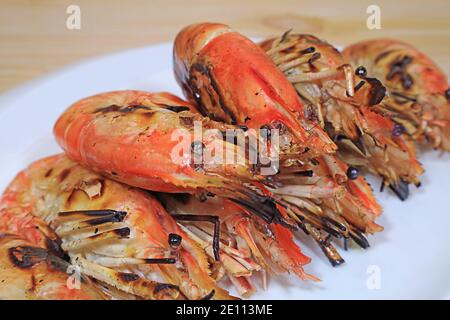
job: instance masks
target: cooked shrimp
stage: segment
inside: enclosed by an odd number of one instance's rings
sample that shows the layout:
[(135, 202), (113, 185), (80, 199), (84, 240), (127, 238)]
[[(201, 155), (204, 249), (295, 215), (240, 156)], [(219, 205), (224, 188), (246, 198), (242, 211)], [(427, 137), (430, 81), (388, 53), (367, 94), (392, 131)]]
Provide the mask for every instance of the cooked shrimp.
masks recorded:
[(439, 148), (450, 152), (450, 90), (447, 76), (432, 60), (413, 46), (394, 39), (374, 39), (354, 44), (346, 48), (343, 52), (344, 57), (355, 66), (364, 66), (367, 70), (367, 75), (379, 78), (387, 89), (387, 98), (375, 109), (380, 113), (388, 116), (398, 123), (399, 130), (405, 131), (414, 139), (422, 142), (427, 141), (435, 148)]
[(96, 300), (109, 298), (103, 292), (86, 277), (82, 277), (80, 283), (76, 286), (71, 287), (69, 284), (71, 280), (68, 271), (70, 265), (65, 261), (54, 255), (44, 248), (38, 247), (16, 235), (4, 233), (0, 233), (0, 299), (15, 300)]
[[(255, 165), (248, 160), (240, 147), (224, 139), (224, 132), (231, 127), (193, 113), (188, 110), (192, 107), (188, 103), (168, 93), (149, 93), (141, 91), (116, 91), (97, 95), (77, 101), (63, 113), (55, 125), (54, 132), (58, 142), (70, 158), (84, 166), (118, 181), (134, 186), (154, 191), (169, 192), (186, 192), (196, 194), (219, 194), (236, 202), (250, 210), (268, 222), (278, 222), (282, 219), (273, 200), (260, 192), (253, 182), (267, 182), (267, 178), (254, 173)], [(227, 162), (221, 157), (215, 158), (217, 154), (223, 154), (238, 160)], [(197, 133), (197, 126), (204, 130), (206, 134)]]
[(287, 32), (280, 38), (265, 41), (260, 45), (268, 53), (279, 68), (294, 85), (303, 102), (308, 106), (309, 116), (312, 120), (319, 122), (339, 146), (338, 154), (348, 165), (360, 168), (365, 168), (381, 177), (384, 185), (389, 185), (397, 192), (404, 183), (420, 184), (419, 176), (424, 172), (415, 155), (415, 148), (409, 137), (401, 131), (397, 127), (389, 118), (376, 113), (372, 109), (381, 102), (384, 96), (385, 89), (377, 79), (366, 77), (365, 70), (360, 67), (355, 70), (350, 65), (346, 64), (340, 52), (330, 44), (311, 35), (293, 34)]
[[(14, 222), (22, 224), (21, 220), (16, 217), (27, 215), (33, 216), (45, 222), (61, 240), (61, 248), (69, 255), (71, 263), (79, 267), (82, 273), (123, 292), (147, 299), (173, 299), (185, 296), (192, 299), (196, 299), (211, 295), (217, 299), (231, 298), (225, 290), (221, 289), (209, 275), (210, 270), (206, 254), (177, 224), (156, 199), (147, 193), (105, 178), (86, 169), (73, 162), (63, 155), (57, 155), (37, 161), (19, 174), (6, 190), (0, 203), (0, 221), (9, 221), (6, 227), (10, 230), (18, 230)], [(182, 241), (175, 246), (170, 245), (172, 237), (181, 237)], [(154, 278), (166, 280), (169, 283), (158, 283)]]

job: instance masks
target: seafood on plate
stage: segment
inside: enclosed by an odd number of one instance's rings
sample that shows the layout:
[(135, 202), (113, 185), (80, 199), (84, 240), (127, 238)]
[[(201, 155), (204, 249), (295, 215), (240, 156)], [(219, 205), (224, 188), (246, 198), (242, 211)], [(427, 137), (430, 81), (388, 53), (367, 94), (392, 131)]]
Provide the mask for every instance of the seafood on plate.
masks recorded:
[[(228, 278), (235, 287), (240, 295), (247, 297), (255, 292), (257, 280), (261, 279), (263, 289), (267, 288), (269, 274), (293, 273), (303, 280), (319, 281), (317, 278), (305, 272), (303, 267), (310, 262), (310, 258), (304, 255), (293, 239), (293, 233), (288, 229), (278, 224), (268, 224), (236, 204), (220, 197), (209, 197), (205, 199), (200, 199), (188, 194), (158, 194), (158, 198), (169, 212), (180, 221), (185, 222), (182, 226), (183, 230), (199, 243), (210, 255), (216, 235), (220, 236), (220, 264), (215, 264), (213, 270), (216, 279)], [(220, 226), (220, 231), (214, 230)], [(210, 223), (214, 216), (214, 223)]]
[(15, 300), (99, 300), (108, 299), (109, 297), (86, 277), (81, 277), (78, 287), (68, 285), (71, 281), (71, 274), (67, 273), (70, 266), (66, 261), (55, 255), (45, 248), (39, 247), (28, 241), (23, 239), (16, 235), (5, 233), (0, 233), (0, 299)]
[[(162, 192), (192, 193), (202, 197), (215, 194), (230, 199), (243, 206), (266, 221), (289, 224), (281, 215), (274, 200), (264, 190), (264, 184), (270, 183), (266, 177), (255, 173), (256, 165), (249, 160), (242, 148), (226, 140), (226, 130), (234, 128), (189, 111), (193, 106), (177, 97), (167, 93), (150, 93), (142, 91), (125, 90), (99, 94), (77, 101), (63, 113), (55, 124), (54, 131), (57, 141), (71, 159), (112, 179), (140, 188)], [(228, 157), (235, 161), (227, 161)]]
[(343, 56), (334, 46), (312, 35), (286, 32), (281, 37), (267, 40), (260, 44), (278, 67), (295, 87), (307, 110), (307, 118), (320, 124), (333, 139), (338, 146), (338, 156), (350, 166), (365, 169), (381, 177), (384, 185), (389, 185), (403, 201), (408, 195), (407, 183), (420, 185), (419, 176), (423, 173), (423, 169), (416, 158), (415, 146), (409, 137), (402, 129), (399, 124), (395, 124), (389, 117), (385, 117), (372, 110), (384, 102), (385, 88), (378, 79), (367, 77), (365, 68), (360, 66), (355, 69), (345, 61)]
[(0, 220), (5, 224), (1, 231), (12, 233), (17, 229), (17, 224), (25, 224), (19, 216), (33, 216), (44, 222), (59, 238), (61, 248), (69, 257), (72, 264), (80, 269), (81, 273), (125, 293), (146, 299), (176, 299), (181, 298), (198, 299), (207, 297), (217, 299), (231, 298), (227, 291), (219, 287), (210, 275), (208, 258), (203, 249), (182, 230), (156, 199), (144, 191), (130, 187), (108, 179), (80, 166), (63, 155), (56, 155), (35, 162), (17, 176), (3, 194), (0, 204)]
[[(63, 155), (56, 155), (36, 162), (18, 175), (3, 194), (0, 203), (1, 232), (17, 233), (11, 239), (27, 236), (31, 240), (16, 240), (33, 244), (35, 249), (27, 249), (31, 257), (42, 256), (42, 260), (36, 262), (59, 259), (66, 268), (70, 264), (62, 259), (67, 254), (71, 263), (79, 268), (82, 274), (95, 280), (99, 291), (97, 298), (119, 297), (152, 299), (173, 298), (206, 298), (223, 299), (234, 298), (216, 283), (225, 278), (229, 278), (241, 296), (250, 296), (256, 289), (255, 281), (259, 273), (263, 274), (263, 286), (267, 284), (267, 273), (278, 272), (292, 272), (304, 280), (319, 280), (302, 269), (310, 260), (293, 241), (291, 232), (278, 224), (269, 224), (232, 201), (217, 197), (199, 200), (192, 196), (189, 202), (177, 200), (190, 196), (185, 195), (173, 196), (162, 194), (165, 206), (171, 209), (172, 215), (168, 214), (158, 200), (146, 192), (108, 179), (80, 166)], [(162, 279), (168, 283), (155, 282), (154, 278)], [(57, 272), (58, 277), (67, 278)]]
[(322, 129), (319, 124), (308, 119), (306, 109), (292, 85), (264, 51), (248, 39), (223, 24), (203, 23), (186, 27), (177, 35), (174, 46), (174, 66), (176, 78), (187, 98), (192, 102), (199, 113), (230, 124), (236, 124), (252, 130), (276, 129), (279, 134), (280, 173), (270, 176), (275, 186), (268, 188), (272, 193), (278, 196), (285, 202), (287, 214), (296, 221), (303, 230), (314, 237), (334, 266), (341, 264), (343, 259), (329, 242), (328, 234), (346, 239), (351, 238), (365, 248), (369, 245), (363, 233), (373, 233), (383, 229), (373, 221), (382, 212), (380, 207), (373, 196), (370, 188), (354, 168), (349, 167), (333, 155), (336, 146)]
[(281, 72), (277, 70), (265, 53), (244, 36), (230, 29), (227, 25), (216, 23), (201, 23), (188, 26), (179, 32), (175, 40), (173, 54), (175, 76), (185, 95), (189, 100), (194, 102), (201, 113), (219, 121), (231, 124), (236, 124), (250, 128), (280, 129), (280, 143), (281, 155), (312, 157), (336, 151), (336, 146), (321, 128), (305, 119), (302, 104), (292, 87)]
[(355, 66), (364, 66), (367, 70), (367, 75), (379, 78), (387, 90), (387, 97), (374, 110), (389, 117), (398, 124), (399, 131), (404, 131), (415, 140), (428, 143), (435, 148), (450, 151), (450, 88), (447, 77), (441, 69), (430, 58), (413, 46), (398, 40), (390, 39), (372, 39), (374, 40), (363, 41), (346, 47), (343, 52), (345, 59)]

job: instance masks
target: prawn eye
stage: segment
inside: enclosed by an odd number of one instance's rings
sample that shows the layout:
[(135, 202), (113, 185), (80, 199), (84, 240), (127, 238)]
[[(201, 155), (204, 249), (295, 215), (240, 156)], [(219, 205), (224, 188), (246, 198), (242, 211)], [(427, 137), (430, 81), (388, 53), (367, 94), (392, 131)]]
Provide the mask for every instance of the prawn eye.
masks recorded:
[(392, 135), (395, 137), (401, 136), (406, 131), (404, 126), (403, 125), (396, 123), (398, 124), (395, 124), (393, 129), (392, 131)]
[(358, 178), (359, 172), (360, 171), (356, 168), (351, 166), (349, 166), (347, 170), (347, 176), (350, 180), (354, 180)]
[(450, 88), (449, 88), (444, 92), (446, 93), (444, 93), (447, 100), (450, 100)]
[(357, 76), (364, 77), (367, 75), (367, 71), (365, 67), (363, 66), (359, 66), (355, 71), (355, 73)]
[(170, 233), (169, 236), (168, 240), (169, 244), (172, 248), (176, 248), (180, 246), (182, 241), (182, 237), (179, 235), (174, 233)]

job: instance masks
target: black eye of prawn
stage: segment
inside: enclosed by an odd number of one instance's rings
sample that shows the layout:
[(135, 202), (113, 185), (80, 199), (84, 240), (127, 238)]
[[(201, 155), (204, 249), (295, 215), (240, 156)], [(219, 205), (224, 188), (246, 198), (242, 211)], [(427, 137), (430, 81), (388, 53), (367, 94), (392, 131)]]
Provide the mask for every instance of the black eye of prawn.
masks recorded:
[(392, 131), (392, 135), (395, 137), (401, 136), (402, 134), (406, 132), (406, 130), (404, 126), (400, 124), (396, 123), (398, 124), (395, 124), (393, 129)]
[(450, 88), (449, 88), (444, 92), (446, 93), (444, 93), (447, 100), (450, 100)]
[(356, 168), (351, 166), (349, 166), (347, 170), (347, 176), (350, 180), (354, 180), (358, 178), (359, 172), (360, 171)]
[(367, 75), (367, 71), (365, 67), (361, 66), (359, 66), (355, 71), (355, 73), (357, 76), (364, 77)]
[(169, 236), (168, 240), (169, 244), (172, 248), (176, 248), (180, 246), (182, 241), (182, 237), (179, 235), (174, 233), (170, 233)]

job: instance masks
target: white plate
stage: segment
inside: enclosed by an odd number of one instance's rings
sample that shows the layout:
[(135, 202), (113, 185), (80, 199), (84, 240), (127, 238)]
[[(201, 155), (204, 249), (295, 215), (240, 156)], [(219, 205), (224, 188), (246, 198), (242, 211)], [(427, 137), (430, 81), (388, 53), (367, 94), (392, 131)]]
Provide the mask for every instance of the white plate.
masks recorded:
[[(385, 231), (369, 238), (372, 247), (365, 251), (354, 247), (342, 254), (348, 263), (336, 268), (331, 267), (315, 245), (301, 236), (303, 251), (314, 259), (306, 270), (324, 280), (319, 283), (303, 283), (292, 276), (280, 276), (271, 278), (268, 291), (260, 291), (252, 297), (261, 299), (450, 299), (450, 169), (449, 165), (450, 155), (429, 152), (419, 155), (427, 171), (420, 189), (413, 189), (409, 199), (403, 203), (390, 193), (376, 193), (385, 211), (379, 222), (385, 227)], [(52, 127), (57, 118), (69, 104), (83, 97), (104, 91), (123, 89), (141, 89), (149, 91), (169, 91), (180, 94), (172, 73), (171, 44), (163, 44), (124, 52), (94, 59), (69, 67), (44, 78), (39, 79), (6, 94), (0, 98), (0, 133), (1, 145), (0, 168), (0, 190), (4, 189), (17, 172), (36, 159), (61, 151), (52, 137)], [(373, 186), (378, 190), (379, 180)]]

